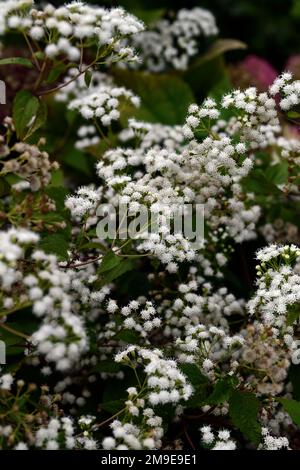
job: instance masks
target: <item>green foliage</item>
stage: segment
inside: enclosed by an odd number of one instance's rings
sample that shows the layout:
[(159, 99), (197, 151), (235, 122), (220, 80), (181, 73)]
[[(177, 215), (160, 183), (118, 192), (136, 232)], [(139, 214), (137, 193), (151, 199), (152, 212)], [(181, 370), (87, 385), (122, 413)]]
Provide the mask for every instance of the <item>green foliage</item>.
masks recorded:
[(24, 90), (17, 92), (14, 100), (13, 107), (13, 118), (18, 138), (25, 140), (38, 129), (43, 125), (46, 119), (47, 115), (47, 109), (45, 103), (29, 92)]
[(0, 59), (0, 66), (3, 65), (21, 65), (28, 68), (33, 68), (33, 66), (32, 62), (28, 59), (20, 57), (9, 57), (11, 58), (6, 58)]
[(284, 409), (289, 415), (295, 424), (299, 427), (300, 427), (300, 402), (295, 400), (280, 398), (276, 399), (282, 404)]
[(258, 413), (260, 406), (259, 400), (255, 396), (254, 394), (250, 392), (234, 391), (231, 396), (229, 400), (229, 413), (233, 423), (243, 434), (245, 437), (258, 446), (261, 438), (261, 426), (257, 420)]
[(171, 125), (183, 124), (185, 120), (188, 107), (195, 99), (189, 86), (180, 78), (174, 74), (152, 74), (144, 72), (121, 70), (118, 69), (113, 72), (116, 82), (134, 91), (141, 99), (141, 106), (136, 110), (129, 108), (123, 112), (124, 119), (126, 119), (134, 114), (136, 118), (143, 121), (154, 122)]

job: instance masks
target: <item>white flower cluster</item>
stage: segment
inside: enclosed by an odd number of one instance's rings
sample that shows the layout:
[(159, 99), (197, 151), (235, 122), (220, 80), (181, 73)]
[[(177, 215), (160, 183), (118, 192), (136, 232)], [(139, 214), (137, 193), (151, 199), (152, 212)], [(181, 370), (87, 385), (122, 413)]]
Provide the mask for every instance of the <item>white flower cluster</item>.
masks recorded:
[(177, 286), (178, 294), (174, 300), (170, 301), (166, 299), (162, 301), (160, 309), (158, 311), (162, 310), (164, 319), (164, 333), (166, 336), (181, 337), (187, 328), (201, 324), (219, 326), (225, 331), (229, 331), (228, 316), (235, 314), (243, 315), (244, 300), (236, 300), (233, 294), (229, 293), (227, 288), (223, 287), (215, 291), (212, 291), (212, 286), (208, 283), (201, 284), (200, 280), (195, 276), (194, 269), (191, 267), (190, 272), (191, 280), (184, 284), (182, 283)]
[(102, 442), (103, 449), (108, 450), (130, 450), (128, 449), (137, 450), (152, 450), (160, 448), (162, 444), (161, 439), (164, 432), (162, 426), (162, 418), (156, 415), (152, 408), (144, 408), (142, 415), (142, 425), (138, 426), (132, 422), (123, 423), (118, 420), (114, 420), (110, 426), (114, 437), (105, 437)]
[(299, 248), (294, 245), (290, 245), (282, 246), (273, 244), (257, 252), (257, 258), (261, 262), (257, 267), (257, 290), (253, 298), (248, 302), (247, 306), (250, 314), (252, 315), (256, 313), (260, 315), (264, 324), (271, 327), (274, 335), (282, 337), (286, 346), (290, 353), (292, 362), (296, 364), (300, 363), (300, 356), (299, 341), (293, 338), (294, 331), (298, 323), (299, 316), (297, 312), (297, 306), (300, 300), (299, 291), (300, 277), (297, 271), (297, 264), (300, 253)]
[(262, 442), (259, 447), (258, 450), (267, 450), (271, 451), (278, 450), (290, 450), (289, 443), (288, 439), (285, 437), (276, 437), (271, 435), (269, 429), (264, 427), (262, 429), (262, 433), (263, 437)]
[(119, 106), (122, 101), (128, 101), (137, 108), (140, 103), (140, 99), (130, 91), (123, 87), (113, 87), (102, 84), (97, 89), (82, 97), (72, 100), (69, 104), (69, 109), (78, 111), (84, 119), (88, 120), (92, 119), (97, 120), (105, 127), (110, 126), (112, 122), (118, 120), (120, 116)]
[(192, 394), (192, 388), (185, 376), (178, 368), (176, 361), (164, 358), (161, 350), (155, 349), (147, 349), (136, 346), (129, 346), (126, 350), (119, 352), (115, 357), (115, 361), (121, 363), (136, 365), (142, 364), (147, 378), (146, 383), (149, 390), (145, 399), (150, 405), (154, 406), (159, 404), (176, 403), (188, 400)]
[[(45, 45), (45, 53), (48, 58), (53, 59), (63, 56), (74, 63), (80, 60), (83, 47), (94, 46), (106, 49), (102, 56), (111, 57), (115, 59), (137, 60), (134, 51), (129, 47), (123, 48), (122, 40), (143, 30), (143, 24), (137, 18), (120, 8), (107, 9), (79, 2), (72, 2), (58, 8), (48, 3), (43, 9), (29, 8), (34, 3), (25, 1), (13, 2), (1, 1), (1, 32), (12, 31), (19, 31), (26, 34), (33, 40)], [(5, 6), (6, 2), (10, 5)], [(28, 8), (24, 8), (27, 4)]]
[(147, 30), (139, 34), (134, 35), (130, 42), (140, 53), (142, 66), (152, 72), (161, 72), (171, 68), (179, 70), (186, 70), (191, 59), (199, 53), (199, 47), (204, 38), (214, 36), (218, 34), (218, 29), (216, 25), (215, 19), (211, 12), (202, 8), (197, 7), (189, 10), (185, 9), (179, 10), (174, 18), (172, 16), (161, 19), (155, 23)]
[(211, 426), (207, 425), (200, 428), (202, 436), (201, 441), (205, 447), (211, 450), (236, 450), (236, 443), (231, 437), (230, 431), (226, 429), (223, 429), (215, 433)]
[(87, 186), (78, 189), (74, 195), (67, 197), (65, 202), (65, 206), (70, 210), (72, 215), (75, 219), (80, 220), (85, 216), (92, 213), (97, 207), (102, 196), (102, 192), (101, 188), (95, 189), (92, 187), (87, 187)]
[[(232, 336), (226, 335), (223, 329), (213, 326), (207, 327), (200, 324), (188, 328), (184, 339), (179, 338), (174, 342), (178, 351), (178, 360), (181, 362), (194, 363), (198, 365), (203, 373), (207, 375), (213, 381), (215, 377), (215, 371), (220, 367), (220, 363), (225, 362), (227, 358), (231, 359), (232, 349), (239, 348), (244, 344), (244, 337), (237, 335)], [(230, 371), (230, 364), (225, 366), (228, 368), (227, 373)]]
[[(161, 319), (157, 315), (156, 310), (151, 301), (149, 301), (145, 298), (142, 297), (132, 301), (127, 305), (120, 309), (120, 313), (122, 318), (122, 326), (127, 329), (133, 330), (139, 333), (143, 338), (147, 338), (147, 337), (152, 330), (160, 327), (161, 323)], [(114, 301), (109, 301), (108, 303), (107, 310), (110, 312), (115, 313), (119, 312), (116, 310)]]
[(287, 111), (299, 104), (300, 100), (300, 80), (293, 80), (292, 74), (289, 72), (285, 72), (276, 79), (270, 88), (270, 92), (273, 96), (278, 94), (282, 94), (279, 104), (283, 111)]
[(10, 390), (14, 381), (14, 380), (13, 376), (9, 373), (3, 374), (2, 376), (1, 372), (1, 368), (0, 371), (0, 390)]
[[(237, 90), (224, 96), (219, 109), (214, 99), (209, 98), (204, 101), (201, 107), (194, 105), (190, 105), (189, 114), (184, 129), (186, 137), (192, 139), (196, 130), (206, 131), (208, 134), (210, 126), (212, 135), (218, 138), (223, 136), (230, 137), (237, 135), (239, 139), (238, 148), (240, 153), (244, 153), (249, 149), (264, 148), (271, 144), (276, 143), (276, 137), (280, 130), (280, 126), (277, 114), (276, 106), (276, 102), (272, 96), (268, 92), (258, 93), (254, 86), (243, 91)], [(223, 109), (232, 111), (232, 116), (226, 120), (220, 119), (220, 111)], [(216, 121), (214, 125), (209, 124), (208, 120)]]
[(43, 426), (38, 429), (35, 436), (35, 447), (47, 450), (70, 449), (74, 449), (76, 442), (74, 436), (74, 428), (73, 423), (71, 419), (67, 417), (60, 418), (52, 418), (47, 425), (48, 426)]

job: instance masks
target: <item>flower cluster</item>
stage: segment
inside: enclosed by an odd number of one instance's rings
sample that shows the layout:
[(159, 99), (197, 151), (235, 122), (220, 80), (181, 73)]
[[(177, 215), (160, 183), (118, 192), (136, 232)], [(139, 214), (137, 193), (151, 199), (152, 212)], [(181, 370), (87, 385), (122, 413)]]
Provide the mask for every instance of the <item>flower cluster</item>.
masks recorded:
[(78, 2), (73, 2), (57, 8), (48, 3), (43, 9), (35, 9), (32, 1), (23, 1), (1, 2), (1, 32), (18, 31), (44, 46), (45, 55), (50, 59), (54, 59), (64, 55), (70, 62), (79, 62), (84, 47), (90, 47), (94, 45), (102, 52), (103, 56), (109, 57), (114, 60), (121, 59), (135, 59), (135, 53), (131, 48), (122, 46), (122, 40), (143, 30), (143, 23), (120, 8), (109, 10), (99, 7)]
[(141, 51), (141, 64), (148, 70), (154, 72), (162, 72), (169, 68), (173, 68), (179, 70), (183, 70), (187, 69), (190, 60), (198, 54), (199, 50), (199, 45), (203, 42), (205, 38), (217, 35), (218, 31), (214, 17), (210, 11), (197, 7), (190, 10), (185, 9), (179, 10), (176, 16), (163, 18), (154, 23), (149, 29), (139, 34), (133, 36), (131, 42), (135, 48)]

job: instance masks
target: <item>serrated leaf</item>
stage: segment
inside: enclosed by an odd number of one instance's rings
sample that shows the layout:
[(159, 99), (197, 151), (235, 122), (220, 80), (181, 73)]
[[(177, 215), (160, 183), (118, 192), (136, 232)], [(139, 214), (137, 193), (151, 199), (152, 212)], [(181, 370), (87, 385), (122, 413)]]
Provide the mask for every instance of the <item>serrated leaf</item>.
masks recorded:
[(281, 398), (278, 398), (277, 401), (281, 403), (283, 405), (284, 409), (289, 415), (295, 424), (299, 427), (300, 427), (300, 403), (299, 401)]
[(121, 262), (122, 258), (119, 257), (115, 255), (116, 254), (112, 251), (108, 251), (110, 252), (106, 253), (102, 260), (101, 264), (98, 269), (98, 273), (100, 274), (110, 270), (115, 267)]
[(232, 377), (227, 377), (220, 379), (215, 385), (212, 393), (208, 398), (208, 403), (212, 405), (218, 405), (225, 402), (228, 402), (234, 390), (234, 386), (236, 385), (236, 380)]
[(188, 364), (180, 364), (179, 368), (184, 374), (193, 387), (193, 393), (190, 399), (185, 402), (185, 406), (191, 409), (195, 409), (200, 407), (207, 403), (207, 398), (209, 394), (210, 390), (210, 386), (208, 378), (203, 375), (200, 370), (196, 364), (192, 364), (186, 363)]
[(33, 68), (33, 66), (32, 62), (28, 59), (20, 57), (12, 57), (10, 58), (6, 58), (0, 59), (0, 66), (3, 65), (20, 65), (24, 66), (28, 68)]
[(121, 258), (121, 262), (112, 268), (112, 269), (105, 271), (105, 273), (100, 273), (102, 274), (103, 282), (104, 283), (106, 284), (111, 282), (127, 272), (132, 270), (133, 268), (134, 270), (135, 265), (134, 261), (128, 258)]
[(208, 378), (203, 375), (199, 368), (196, 364), (186, 363), (184, 363), (179, 366), (180, 369), (188, 379), (190, 383), (194, 386), (205, 384), (209, 383), (209, 382)]
[(68, 254), (69, 244), (67, 240), (61, 235), (56, 233), (56, 234), (49, 235), (42, 239), (40, 243), (40, 247), (47, 253), (54, 254), (58, 256), (61, 260), (65, 260), (68, 259)]
[(233, 423), (243, 434), (247, 439), (256, 445), (258, 445), (261, 439), (261, 426), (257, 419), (260, 403), (254, 394), (250, 392), (234, 391), (231, 396), (229, 400), (229, 413)]

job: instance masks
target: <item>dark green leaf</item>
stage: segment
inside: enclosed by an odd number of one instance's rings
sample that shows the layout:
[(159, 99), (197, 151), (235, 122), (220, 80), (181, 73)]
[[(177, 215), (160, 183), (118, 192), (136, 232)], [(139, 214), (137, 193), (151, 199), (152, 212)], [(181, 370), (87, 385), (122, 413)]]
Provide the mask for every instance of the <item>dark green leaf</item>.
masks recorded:
[(130, 344), (135, 344), (139, 342), (140, 338), (139, 334), (135, 331), (127, 329), (125, 329), (121, 331), (114, 336), (115, 339), (123, 341)]
[(65, 64), (60, 62), (61, 63), (57, 63), (51, 70), (47, 78), (46, 82), (49, 84), (55, 82), (66, 69), (66, 65)]
[(141, 106), (137, 109), (130, 107), (124, 108), (123, 116), (127, 122), (127, 118), (133, 115), (138, 119), (145, 121), (172, 125), (181, 124), (185, 121), (188, 107), (195, 99), (188, 85), (178, 77), (171, 75), (162, 75), (123, 70), (118, 69), (114, 71), (115, 78), (118, 83), (128, 87), (141, 97)]
[(114, 400), (105, 402), (101, 404), (101, 408), (106, 411), (110, 413), (114, 414), (121, 410), (123, 407), (124, 409), (125, 401), (120, 399), (121, 400)]
[(112, 360), (105, 360), (97, 363), (97, 364), (94, 369), (93, 367), (93, 372), (115, 373), (119, 372), (121, 367), (119, 366), (121, 365)]
[(295, 424), (299, 427), (300, 427), (300, 403), (299, 401), (281, 398), (277, 400), (283, 405), (284, 409), (289, 415)]
[(300, 399), (300, 365), (292, 365), (289, 370), (289, 380), (291, 381), (293, 388), (293, 398), (299, 401)]
[(122, 275), (123, 274), (134, 269), (135, 265), (135, 264), (131, 259), (127, 258), (122, 258), (120, 263), (111, 269), (102, 274), (103, 278), (103, 282), (106, 284), (111, 282)]
[(41, 248), (47, 253), (51, 253), (57, 255), (60, 259), (64, 260), (68, 259), (68, 254), (69, 244), (67, 240), (61, 235), (57, 233), (51, 235), (49, 235), (42, 239), (40, 243)]
[(3, 197), (9, 194), (10, 192), (10, 185), (6, 180), (5, 178), (1, 177), (0, 180), (0, 197)]
[(116, 254), (112, 251), (108, 251), (110, 252), (106, 253), (102, 260), (101, 264), (98, 269), (98, 274), (103, 273), (110, 270), (115, 267), (121, 262), (122, 258), (119, 257), (115, 255)]
[(254, 394), (250, 392), (234, 391), (231, 396), (229, 400), (229, 413), (234, 424), (243, 434), (247, 439), (257, 445), (259, 444), (261, 437), (261, 426), (258, 421), (257, 417), (260, 405), (259, 401)]
[(237, 381), (232, 377), (227, 377), (220, 379), (215, 385), (212, 393), (208, 398), (208, 403), (212, 405), (218, 405), (225, 402), (228, 402), (234, 390), (234, 386), (235, 386)]

